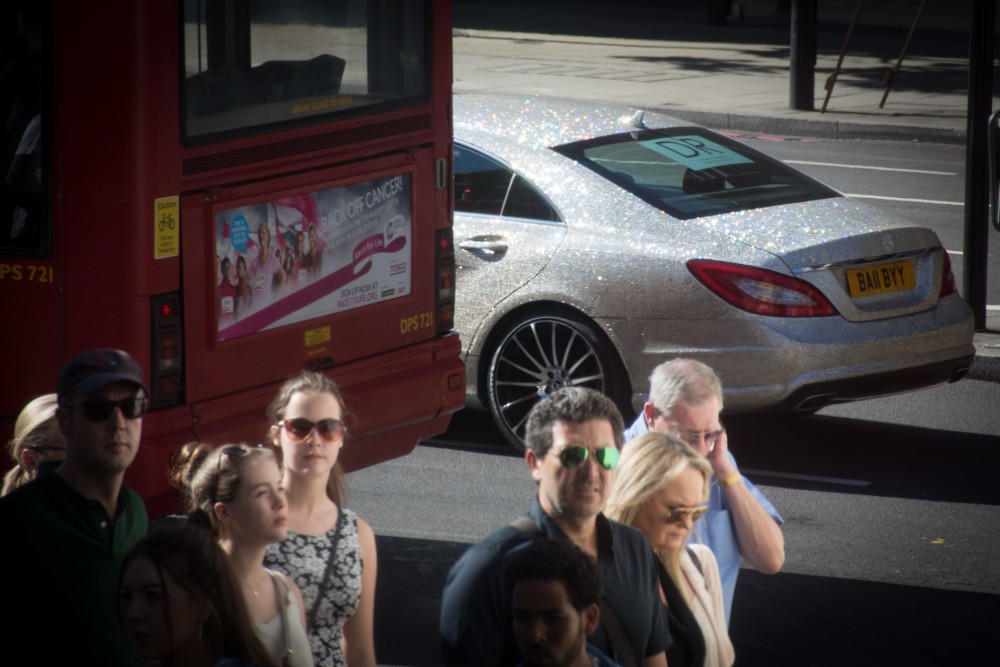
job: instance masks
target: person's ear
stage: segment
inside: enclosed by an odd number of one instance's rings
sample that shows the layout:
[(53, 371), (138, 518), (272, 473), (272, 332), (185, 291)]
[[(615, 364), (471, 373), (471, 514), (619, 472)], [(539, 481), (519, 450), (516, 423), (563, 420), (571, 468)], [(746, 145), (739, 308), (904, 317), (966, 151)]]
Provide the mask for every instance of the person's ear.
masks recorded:
[(38, 465), (35, 452), (26, 447), (20, 452), (20, 466), (26, 470), (33, 472), (37, 471)]
[(535, 454), (533, 450), (529, 449), (526, 449), (525, 454), (525, 461), (527, 466), (534, 481), (540, 482), (542, 477), (541, 467), (542, 463), (542, 459)]
[(273, 445), (280, 450), (281, 449), (280, 436), (280, 427), (277, 425), (272, 425), (270, 428), (270, 434), (272, 441)]
[(221, 524), (225, 525), (231, 521), (231, 515), (225, 503), (221, 502), (216, 502), (212, 507), (216, 518)]
[(582, 616), (585, 635), (588, 636), (594, 633), (599, 625), (600, 617), (600, 608), (598, 604), (593, 603), (582, 611)]
[(657, 410), (652, 403), (647, 401), (644, 405), (643, 410), (643, 414), (645, 422), (649, 430), (651, 431), (657, 415)]
[(69, 432), (71, 421), (71, 416), (69, 410), (63, 407), (57, 407), (55, 414), (59, 429), (65, 439), (69, 437)]

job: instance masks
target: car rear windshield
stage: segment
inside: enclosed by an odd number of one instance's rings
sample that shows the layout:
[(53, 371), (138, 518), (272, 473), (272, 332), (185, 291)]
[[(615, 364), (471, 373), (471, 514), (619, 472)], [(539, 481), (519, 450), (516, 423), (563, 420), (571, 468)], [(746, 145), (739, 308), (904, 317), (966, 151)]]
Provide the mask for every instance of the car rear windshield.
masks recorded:
[(735, 141), (701, 128), (682, 127), (662, 130), (644, 130), (597, 138), (554, 147), (555, 151), (583, 165), (658, 208), (677, 218), (688, 219), (840, 196), (837, 192), (780, 162)]

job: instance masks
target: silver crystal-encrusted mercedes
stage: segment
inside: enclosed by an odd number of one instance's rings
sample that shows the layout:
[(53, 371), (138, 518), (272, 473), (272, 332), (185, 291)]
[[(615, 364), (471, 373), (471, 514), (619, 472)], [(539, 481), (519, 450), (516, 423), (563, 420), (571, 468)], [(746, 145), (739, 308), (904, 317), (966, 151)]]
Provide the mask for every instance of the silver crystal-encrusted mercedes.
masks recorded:
[(458, 95), (454, 96), (454, 180), (457, 281), (456, 326), (463, 338), (470, 401), (489, 410), (508, 440), (519, 445), (527, 412), (539, 398), (564, 385), (587, 385), (612, 397), (628, 419), (645, 399), (652, 367), (675, 356), (695, 357), (712, 366), (723, 380), (727, 413), (780, 409), (810, 413), (832, 403), (900, 392), (959, 379), (966, 373), (974, 355), (972, 312), (957, 292), (948, 256), (934, 232), (847, 197), (784, 164), (723, 135), (662, 115), (623, 107), (518, 96)]

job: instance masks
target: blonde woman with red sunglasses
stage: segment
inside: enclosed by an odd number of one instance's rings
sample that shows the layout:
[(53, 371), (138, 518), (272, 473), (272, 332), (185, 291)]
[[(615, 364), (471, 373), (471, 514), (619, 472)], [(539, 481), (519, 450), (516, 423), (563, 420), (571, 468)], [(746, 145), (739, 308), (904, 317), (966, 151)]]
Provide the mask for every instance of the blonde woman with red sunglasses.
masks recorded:
[(668, 612), (668, 624), (675, 643), (667, 651), (667, 662), (672, 667), (730, 667), (736, 658), (727, 630), (718, 564), (711, 550), (700, 544), (687, 545), (695, 523), (707, 510), (712, 469), (706, 458), (684, 442), (663, 433), (649, 432), (629, 442), (623, 452), (605, 512), (609, 518), (631, 525), (645, 534), (659, 560), (659, 594)]
[(286, 381), (268, 408), (271, 441), (280, 450), (283, 463), (283, 480), (288, 498), (289, 539), (269, 547), (265, 559), (268, 566), (292, 576), (302, 590), (306, 606), (310, 645), (317, 665), (375, 667), (374, 632), (374, 601), (377, 567), (375, 540), (372, 528), (352, 511), (343, 508), (343, 474), (337, 459), (348, 434), (344, 422), (346, 407), (337, 385), (321, 373), (303, 372)]

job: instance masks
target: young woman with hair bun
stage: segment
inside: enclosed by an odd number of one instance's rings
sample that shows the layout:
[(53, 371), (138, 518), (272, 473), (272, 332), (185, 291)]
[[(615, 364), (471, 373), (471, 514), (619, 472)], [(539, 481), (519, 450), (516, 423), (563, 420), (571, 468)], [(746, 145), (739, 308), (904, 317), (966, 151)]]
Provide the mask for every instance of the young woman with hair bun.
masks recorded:
[(289, 501), (289, 539), (268, 547), (266, 561), (268, 565), (292, 576), (302, 589), (306, 604), (310, 641), (317, 664), (354, 667), (375, 667), (374, 632), (374, 603), (377, 563), (374, 533), (368, 523), (343, 506), (343, 480), (338, 458), (346, 437), (345, 417), (346, 407), (337, 385), (321, 373), (303, 372), (286, 381), (269, 407), (270, 437), (282, 454), (283, 478)]
[(264, 554), (268, 546), (285, 539), (288, 534), (288, 508), (280, 470), (274, 451), (267, 447), (243, 444), (227, 445), (216, 448), (206, 444), (192, 443), (182, 449), (173, 473), (173, 482), (188, 493), (191, 516), (208, 524), (229, 557), (235, 573), (243, 588), (244, 598), (257, 633), (276, 664), (295, 667), (313, 667), (313, 656), (308, 644), (302, 594), (295, 582), (282, 574), (264, 567)]

